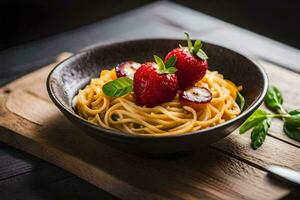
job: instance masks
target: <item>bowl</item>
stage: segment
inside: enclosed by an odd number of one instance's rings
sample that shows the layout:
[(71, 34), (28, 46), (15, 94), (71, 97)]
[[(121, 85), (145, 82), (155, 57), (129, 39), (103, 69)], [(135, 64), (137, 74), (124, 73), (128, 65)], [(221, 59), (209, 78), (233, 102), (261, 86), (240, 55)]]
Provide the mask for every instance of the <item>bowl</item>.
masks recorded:
[(50, 73), (47, 79), (47, 89), (50, 97), (54, 103), (67, 118), (76, 125), (80, 127), (84, 132), (95, 139), (121, 149), (133, 152), (144, 152), (152, 154), (167, 154), (194, 150), (198, 148), (207, 146), (227, 136), (240, 126), (262, 103), (268, 87), (268, 81), (267, 76), (263, 69), (254, 61), (232, 50), (214, 44), (203, 42), (203, 48), (209, 57), (208, 61), (210, 70), (216, 70), (223, 74), (226, 78), (243, 87), (242, 93), (246, 100), (245, 107), (242, 113), (235, 118), (213, 127), (180, 135), (166, 135), (162, 136), (142, 135), (131, 135), (124, 132), (107, 129), (90, 123), (79, 116), (72, 108), (72, 99), (77, 94), (78, 90), (84, 87), (91, 79), (99, 76), (99, 72), (104, 69), (111, 69), (119, 63), (125, 60), (133, 60), (138, 62), (153, 61), (153, 54), (163, 57), (172, 49), (178, 47), (178, 44), (185, 44), (187, 41), (172, 39), (146, 39), (144, 40), (136, 40), (103, 45), (97, 45), (90, 47), (58, 64)]

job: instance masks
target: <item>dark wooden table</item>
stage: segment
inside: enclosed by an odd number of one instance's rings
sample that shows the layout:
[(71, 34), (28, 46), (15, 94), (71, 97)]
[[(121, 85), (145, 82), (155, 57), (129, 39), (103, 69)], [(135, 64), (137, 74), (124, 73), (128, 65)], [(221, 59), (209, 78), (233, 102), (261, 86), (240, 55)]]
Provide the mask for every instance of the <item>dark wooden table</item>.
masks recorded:
[[(216, 19), (187, 8), (171, 3), (162, 1), (154, 3), (149, 5), (115, 17), (71, 31), (38, 41), (9, 49), (0, 53), (0, 84), (2, 85), (42, 66), (53, 61), (56, 55), (63, 51), (76, 52), (84, 47), (98, 43), (108, 43), (112, 41), (117, 41), (140, 38), (161, 37), (171, 38), (183, 38), (183, 31), (187, 31), (191, 33), (193, 37), (197, 37), (235, 49), (254, 58), (268, 61), (290, 69), (300, 73), (300, 51), (296, 49)], [(69, 173), (44, 161), (10, 147), (0, 142), (0, 199), (116, 199), (113, 196), (97, 188)], [(284, 199), (294, 199), (299, 198), (298, 194), (292, 193)]]

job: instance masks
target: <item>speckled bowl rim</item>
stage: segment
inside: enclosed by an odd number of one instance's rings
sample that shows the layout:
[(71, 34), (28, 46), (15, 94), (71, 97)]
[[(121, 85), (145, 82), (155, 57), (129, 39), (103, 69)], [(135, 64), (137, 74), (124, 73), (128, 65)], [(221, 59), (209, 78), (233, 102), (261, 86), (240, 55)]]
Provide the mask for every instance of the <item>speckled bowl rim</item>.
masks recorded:
[(166, 134), (162, 135), (156, 134), (147, 134), (135, 135), (128, 133), (105, 128), (91, 123), (79, 116), (73, 109), (71, 110), (65, 107), (56, 96), (52, 88), (51, 79), (54, 72), (58, 69), (64, 66), (63, 63), (67, 62), (72, 59), (78, 59), (75, 57), (80, 57), (88, 53), (89, 49), (104, 47), (109, 46), (113, 44), (116, 45), (125, 43), (136, 42), (140, 42), (152, 40), (181, 40), (177, 38), (146, 38), (148, 39), (143, 39), (123, 41), (114, 43), (110, 43), (98, 44), (92, 45), (85, 48), (81, 51), (75, 54), (59, 63), (52, 69), (47, 78), (46, 83), (48, 93), (51, 99), (54, 103), (60, 110), (62, 112), (70, 115), (79, 122), (98, 130), (103, 134), (107, 134), (111, 137), (112, 135), (121, 137), (130, 138), (142, 139), (173, 138), (184, 137), (196, 134), (208, 134), (213, 131), (230, 125), (236, 123), (240, 119), (248, 115), (256, 110), (262, 103), (267, 92), (268, 87), (269, 83), (268, 78), (266, 73), (260, 64), (248, 56), (223, 46), (209, 42), (202, 41), (204, 43), (216, 46), (227, 50), (232, 51), (248, 60), (254, 64), (262, 75), (264, 84), (262, 91), (259, 97), (245, 110), (239, 115), (235, 118), (222, 123), (215, 126), (182, 134)]

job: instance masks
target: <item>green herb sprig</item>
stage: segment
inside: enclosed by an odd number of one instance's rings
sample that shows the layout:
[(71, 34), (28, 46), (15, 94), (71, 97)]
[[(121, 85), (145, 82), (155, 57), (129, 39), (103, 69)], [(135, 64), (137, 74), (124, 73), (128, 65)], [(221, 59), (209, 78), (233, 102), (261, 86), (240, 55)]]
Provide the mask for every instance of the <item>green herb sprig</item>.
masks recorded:
[(268, 90), (264, 102), (266, 106), (275, 111), (275, 113), (271, 113), (260, 109), (256, 110), (242, 125), (240, 128), (240, 134), (244, 133), (248, 130), (252, 128), (251, 137), (251, 148), (255, 149), (259, 148), (263, 143), (266, 137), (269, 128), (271, 124), (272, 118), (279, 118), (283, 120), (284, 124), (283, 129), (286, 135), (292, 139), (300, 141), (300, 110), (296, 110), (288, 112), (283, 108), (283, 97), (281, 93), (277, 87), (271, 86)]

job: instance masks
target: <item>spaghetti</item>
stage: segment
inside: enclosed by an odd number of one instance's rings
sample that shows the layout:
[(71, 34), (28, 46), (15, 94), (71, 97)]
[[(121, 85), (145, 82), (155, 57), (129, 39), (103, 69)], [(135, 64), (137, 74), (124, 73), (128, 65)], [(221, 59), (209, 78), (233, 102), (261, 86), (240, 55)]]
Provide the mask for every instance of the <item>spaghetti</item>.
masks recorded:
[(179, 100), (178, 94), (172, 102), (167, 102), (153, 108), (141, 107), (134, 103), (134, 94), (132, 93), (125, 96), (115, 98), (106, 96), (101, 89), (104, 84), (117, 78), (115, 70), (103, 70), (98, 78), (92, 79), (90, 83), (83, 89), (78, 91), (78, 95), (73, 98), (73, 106), (79, 115), (90, 122), (109, 129), (115, 129), (135, 135), (148, 134), (160, 136), (161, 135), (181, 134), (214, 126), (221, 123), (234, 118), (242, 112), (235, 101), (238, 91), (242, 90), (241, 86), (238, 87), (230, 81), (224, 79), (223, 75), (215, 71), (208, 71), (202, 80), (196, 83), (196, 86), (207, 88), (212, 94), (212, 100), (204, 105), (200, 108), (195, 109), (191, 107), (182, 105)]

